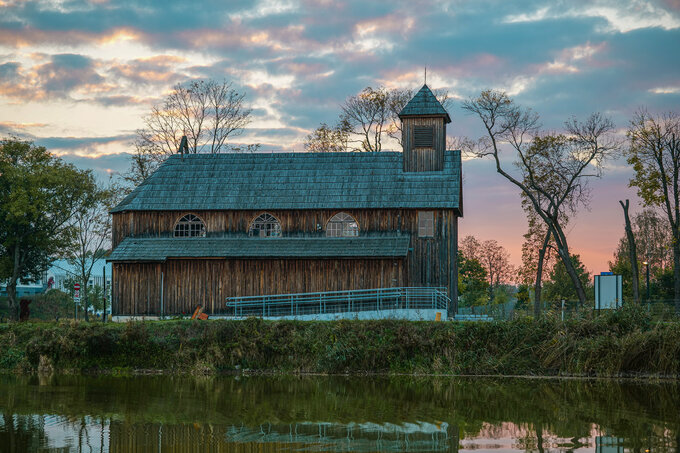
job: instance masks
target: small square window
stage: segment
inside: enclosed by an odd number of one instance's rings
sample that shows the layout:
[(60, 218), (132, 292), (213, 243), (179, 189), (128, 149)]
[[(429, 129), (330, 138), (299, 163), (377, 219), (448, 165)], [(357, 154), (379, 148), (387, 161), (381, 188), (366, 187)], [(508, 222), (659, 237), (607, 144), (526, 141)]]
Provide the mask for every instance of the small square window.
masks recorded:
[(418, 237), (434, 237), (434, 211), (422, 211), (418, 213)]

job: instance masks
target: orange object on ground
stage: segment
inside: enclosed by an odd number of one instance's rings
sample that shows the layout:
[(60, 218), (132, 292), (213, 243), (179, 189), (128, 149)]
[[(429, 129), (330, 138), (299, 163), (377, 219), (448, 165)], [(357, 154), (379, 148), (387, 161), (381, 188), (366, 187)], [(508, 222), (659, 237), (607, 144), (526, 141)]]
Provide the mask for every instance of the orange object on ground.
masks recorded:
[(202, 320), (207, 320), (209, 317), (210, 316), (206, 313), (200, 313), (197, 318), (197, 319)]
[(197, 318), (202, 312), (202, 306), (200, 305), (198, 305), (193, 314), (191, 318), (192, 320)]

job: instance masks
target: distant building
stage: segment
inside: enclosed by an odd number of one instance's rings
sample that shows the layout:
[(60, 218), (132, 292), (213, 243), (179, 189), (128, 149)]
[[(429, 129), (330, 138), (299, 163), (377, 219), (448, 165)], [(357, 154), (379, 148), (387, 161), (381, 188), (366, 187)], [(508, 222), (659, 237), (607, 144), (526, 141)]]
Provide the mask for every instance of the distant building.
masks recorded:
[(454, 312), (457, 299), (457, 254), (458, 218), (462, 216), (462, 176), (460, 151), (446, 151), (446, 124), (452, 122), (449, 115), (425, 84), (401, 112), (403, 152), (353, 153), (192, 154), (171, 156), (155, 172), (111, 211), (113, 216), (112, 253), (107, 259), (113, 263), (112, 314), (119, 317), (188, 314), (200, 303), (209, 314), (227, 314), (225, 301), (229, 297), (400, 287), (444, 287), (452, 303), (448, 314)]
[[(43, 293), (49, 289), (58, 289), (68, 293), (73, 289), (67, 285), (79, 281), (79, 272), (76, 266), (72, 265), (66, 260), (55, 260), (46, 272), (34, 279), (36, 281), (20, 280), (17, 286), (17, 297), (21, 297)], [(90, 278), (88, 282), (89, 287), (96, 285), (102, 286), (103, 280), (103, 269), (106, 265), (106, 273), (107, 287), (111, 284), (112, 267), (111, 263), (107, 263), (105, 259), (99, 259), (95, 261)], [(6, 285), (5, 281), (0, 284), (0, 296), (7, 296)]]
[[(75, 282), (82, 284), (79, 277), (80, 272), (75, 265), (71, 265), (67, 260), (55, 260), (52, 264), (46, 274), (45, 286), (52, 279), (50, 289), (59, 289), (68, 293), (72, 288), (66, 286)], [(103, 272), (105, 266), (106, 268), (106, 275), (107, 287), (111, 284), (112, 267), (111, 263), (107, 263), (105, 259), (96, 259), (93, 265), (88, 283), (88, 287), (98, 286), (103, 287)]]

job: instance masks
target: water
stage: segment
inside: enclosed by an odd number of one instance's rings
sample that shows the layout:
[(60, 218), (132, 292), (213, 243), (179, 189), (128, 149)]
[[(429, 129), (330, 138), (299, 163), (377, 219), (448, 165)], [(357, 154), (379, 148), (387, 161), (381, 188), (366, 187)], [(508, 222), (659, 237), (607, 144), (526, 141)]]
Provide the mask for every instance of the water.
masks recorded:
[(45, 452), (157, 452), (386, 451), (566, 452), (636, 453), (677, 451), (680, 423), (680, 385), (676, 383), (639, 384), (606, 380), (568, 380), (428, 377), (235, 377), (231, 376), (199, 377), (138, 376), (134, 377), (88, 377), (72, 376), (30, 377), (0, 376), (0, 452), (40, 451)]

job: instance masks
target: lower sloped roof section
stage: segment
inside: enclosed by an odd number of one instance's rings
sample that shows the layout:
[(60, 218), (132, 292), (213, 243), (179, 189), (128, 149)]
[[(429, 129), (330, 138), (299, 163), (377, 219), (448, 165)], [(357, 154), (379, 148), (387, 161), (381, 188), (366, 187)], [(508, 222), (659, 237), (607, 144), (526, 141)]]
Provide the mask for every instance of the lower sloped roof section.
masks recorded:
[(368, 236), (349, 238), (303, 237), (262, 238), (242, 237), (205, 238), (125, 238), (106, 260), (113, 262), (148, 261), (164, 261), (168, 259), (211, 258), (344, 258), (358, 257), (373, 258), (405, 257), (408, 252), (410, 237), (404, 234), (391, 236)]

